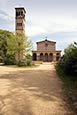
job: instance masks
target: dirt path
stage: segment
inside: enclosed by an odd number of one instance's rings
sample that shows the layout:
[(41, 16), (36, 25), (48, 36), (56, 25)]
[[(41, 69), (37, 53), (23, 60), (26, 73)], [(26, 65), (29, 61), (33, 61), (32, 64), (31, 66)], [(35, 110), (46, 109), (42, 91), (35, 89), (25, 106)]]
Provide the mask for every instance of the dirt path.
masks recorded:
[(21, 68), (13, 68), (0, 66), (0, 115), (73, 115), (70, 109), (68, 109), (68, 105), (65, 101), (64, 97), (63, 96), (62, 87), (62, 83), (58, 77), (55, 71), (54, 66), (48, 63), (45, 63), (35, 68), (27, 68), (29, 69)]

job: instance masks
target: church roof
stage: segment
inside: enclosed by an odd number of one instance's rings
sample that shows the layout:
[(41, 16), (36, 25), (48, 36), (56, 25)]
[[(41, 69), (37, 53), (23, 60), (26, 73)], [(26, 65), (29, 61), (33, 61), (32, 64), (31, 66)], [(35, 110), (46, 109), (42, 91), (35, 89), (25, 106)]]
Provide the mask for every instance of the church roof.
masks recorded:
[(45, 39), (46, 40), (43, 40), (35, 43), (39, 43), (47, 41), (48, 42), (56, 43), (56, 42)]

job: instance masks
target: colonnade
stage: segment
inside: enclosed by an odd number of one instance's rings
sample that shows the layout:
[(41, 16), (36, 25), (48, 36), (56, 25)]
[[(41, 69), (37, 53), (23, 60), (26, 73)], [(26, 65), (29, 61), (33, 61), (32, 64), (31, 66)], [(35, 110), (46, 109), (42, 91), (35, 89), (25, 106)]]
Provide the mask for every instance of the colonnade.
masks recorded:
[(42, 61), (47, 62), (58, 61), (60, 57), (60, 53), (53, 52), (55, 53), (33, 53), (33, 61)]

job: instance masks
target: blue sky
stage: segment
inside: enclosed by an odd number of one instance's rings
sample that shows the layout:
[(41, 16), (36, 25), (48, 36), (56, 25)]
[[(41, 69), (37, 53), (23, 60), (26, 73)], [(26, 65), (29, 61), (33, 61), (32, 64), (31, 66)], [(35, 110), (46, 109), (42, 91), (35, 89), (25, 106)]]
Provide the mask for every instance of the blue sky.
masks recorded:
[(26, 11), (27, 11), (26, 16), (26, 30), (27, 36), (31, 39), (34, 44), (34, 48), (36, 47), (35, 42), (37, 41), (44, 40), (46, 36), (49, 40), (56, 41), (57, 43), (57, 49), (61, 50), (63, 51), (68, 45), (74, 41), (76, 41), (77, 43), (77, 0), (0, 0), (0, 29), (5, 29), (9, 30), (13, 32), (15, 32), (15, 7), (21, 6), (25, 7)]

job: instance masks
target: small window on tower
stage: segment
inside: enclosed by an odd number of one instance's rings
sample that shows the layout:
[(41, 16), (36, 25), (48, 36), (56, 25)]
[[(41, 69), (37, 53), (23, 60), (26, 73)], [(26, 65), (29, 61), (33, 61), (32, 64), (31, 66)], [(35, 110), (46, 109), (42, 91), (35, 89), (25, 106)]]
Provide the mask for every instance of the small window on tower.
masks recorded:
[(22, 23), (17, 23), (17, 26), (22, 26)]

